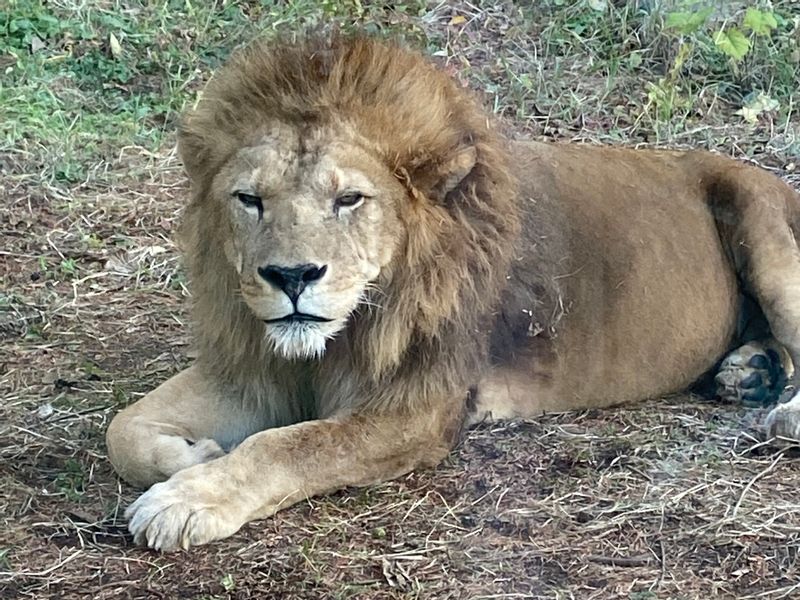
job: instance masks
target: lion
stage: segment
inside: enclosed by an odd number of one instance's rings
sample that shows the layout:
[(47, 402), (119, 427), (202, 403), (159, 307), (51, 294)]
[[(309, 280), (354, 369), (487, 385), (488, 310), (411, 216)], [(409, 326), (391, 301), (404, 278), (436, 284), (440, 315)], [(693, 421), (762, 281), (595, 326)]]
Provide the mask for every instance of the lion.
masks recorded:
[[(450, 452), (465, 426), (487, 419), (531, 418), (546, 412), (607, 407), (679, 392), (716, 376), (721, 397), (755, 403), (775, 402), (800, 358), (800, 254), (794, 237), (800, 226), (800, 198), (787, 184), (763, 170), (703, 151), (663, 151), (512, 140), (472, 95), (417, 52), (365, 37), (334, 36), (255, 43), (238, 52), (217, 72), (178, 129), (178, 148), (193, 190), (183, 218), (181, 241), (192, 288), (198, 354), (195, 363), (119, 413), (107, 429), (108, 455), (121, 478), (147, 490), (127, 510), (134, 540), (162, 552), (211, 542), (308, 497), (388, 480), (438, 463)], [(767, 435), (794, 438), (800, 436), (800, 399), (793, 397), (768, 413)]]

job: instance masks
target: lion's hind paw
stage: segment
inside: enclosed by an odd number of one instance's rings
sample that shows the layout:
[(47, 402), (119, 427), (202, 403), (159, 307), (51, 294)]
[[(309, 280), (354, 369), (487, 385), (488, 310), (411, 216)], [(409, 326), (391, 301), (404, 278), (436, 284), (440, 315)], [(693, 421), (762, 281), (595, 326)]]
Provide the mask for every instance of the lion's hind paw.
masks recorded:
[(766, 419), (765, 424), (765, 432), (768, 438), (775, 438), (781, 442), (796, 443), (800, 442), (800, 393), (797, 393), (790, 401), (780, 404), (771, 410)]
[(722, 400), (740, 403), (750, 406), (764, 406), (772, 404), (778, 400), (785, 387), (787, 380), (778, 352), (759, 343), (751, 342), (730, 353), (723, 361), (715, 378), (717, 386), (717, 394)]

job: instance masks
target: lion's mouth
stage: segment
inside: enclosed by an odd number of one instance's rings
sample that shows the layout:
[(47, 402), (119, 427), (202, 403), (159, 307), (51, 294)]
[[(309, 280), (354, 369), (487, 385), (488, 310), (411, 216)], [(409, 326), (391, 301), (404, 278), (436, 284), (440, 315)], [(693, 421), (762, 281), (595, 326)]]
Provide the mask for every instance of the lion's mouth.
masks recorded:
[(268, 324), (285, 323), (315, 322), (320, 323), (329, 322), (333, 320), (333, 319), (323, 317), (299, 312), (295, 312), (284, 316), (273, 319), (264, 319), (263, 321)]

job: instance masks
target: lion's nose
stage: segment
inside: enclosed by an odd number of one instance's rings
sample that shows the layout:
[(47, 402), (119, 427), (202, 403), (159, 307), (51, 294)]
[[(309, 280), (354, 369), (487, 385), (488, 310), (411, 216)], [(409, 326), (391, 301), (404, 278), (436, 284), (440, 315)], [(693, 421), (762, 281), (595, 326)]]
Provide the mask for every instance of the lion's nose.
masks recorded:
[(285, 292), (294, 303), (308, 285), (321, 279), (325, 274), (327, 270), (327, 265), (319, 266), (311, 264), (305, 264), (292, 267), (283, 267), (275, 265), (268, 265), (265, 267), (258, 267), (258, 273), (262, 278), (275, 287)]

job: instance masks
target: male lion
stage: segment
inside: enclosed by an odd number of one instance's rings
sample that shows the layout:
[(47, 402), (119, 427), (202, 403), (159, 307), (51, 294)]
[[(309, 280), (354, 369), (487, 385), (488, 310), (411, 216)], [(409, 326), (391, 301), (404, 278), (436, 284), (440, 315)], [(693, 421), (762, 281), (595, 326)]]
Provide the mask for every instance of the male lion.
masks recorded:
[[(199, 353), (196, 363), (117, 415), (108, 429), (108, 455), (122, 478), (149, 488), (127, 511), (135, 539), (162, 551), (228, 537), (248, 521), (265, 517), (306, 497), (394, 478), (418, 467), (436, 465), (454, 445), (463, 423), (488, 418), (532, 417), (542, 413), (612, 405), (682, 391), (720, 364), (720, 358), (741, 343), (757, 340), (721, 363), (720, 391), (731, 399), (774, 400), (783, 387), (779, 353), (786, 351), (785, 368), (800, 361), (800, 257), (794, 235), (800, 226), (800, 197), (785, 184), (764, 171), (704, 152), (666, 152), (508, 141), (470, 95), (419, 55), (369, 39), (337, 37), (294, 43), (258, 43), (238, 53), (213, 79), (179, 130), (179, 149), (194, 190), (183, 224), (184, 247), (193, 289)], [(796, 398), (769, 413), (768, 434), (791, 437), (800, 435), (800, 399)]]

